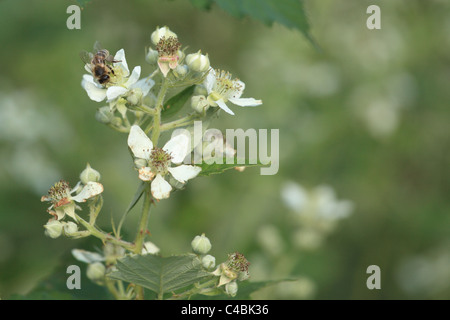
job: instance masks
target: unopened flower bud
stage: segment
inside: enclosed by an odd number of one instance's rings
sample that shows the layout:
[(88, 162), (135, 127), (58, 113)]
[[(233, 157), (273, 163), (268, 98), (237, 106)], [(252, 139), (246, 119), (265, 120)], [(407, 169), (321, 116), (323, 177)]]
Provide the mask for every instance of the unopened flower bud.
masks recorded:
[(135, 88), (130, 91), (130, 95), (127, 97), (127, 101), (132, 105), (138, 105), (140, 102), (143, 96), (143, 93), (141, 89), (139, 88)]
[(113, 118), (114, 117), (112, 112), (110, 111), (110, 107), (108, 106), (104, 106), (100, 108), (99, 108), (96, 113), (95, 116), (96, 120), (100, 122), (101, 123), (106, 124), (110, 123)]
[(104, 265), (100, 262), (96, 262), (88, 265), (87, 272), (87, 276), (90, 280), (94, 281), (103, 280), (105, 273), (106, 269)]
[(201, 260), (202, 264), (205, 269), (210, 270), (214, 268), (215, 267), (215, 263), (216, 261), (214, 256), (210, 255), (205, 255)]
[(191, 244), (193, 251), (197, 253), (202, 255), (208, 253), (212, 247), (210, 241), (205, 235), (205, 234), (200, 235), (202, 236), (196, 236), (191, 243)]
[(204, 87), (206, 86), (200, 85), (196, 85), (194, 89), (194, 93), (192, 94), (196, 95), (200, 95), (207, 96), (208, 94), (208, 92), (206, 88)]
[(45, 234), (51, 238), (57, 238), (62, 234), (63, 226), (61, 222), (57, 220), (51, 220), (45, 225), (44, 226), (45, 230)]
[(164, 37), (168, 38), (171, 37), (177, 38), (177, 35), (173, 32), (166, 26), (163, 27), (159, 28), (158, 28), (153, 32), (151, 36), (151, 40), (154, 45), (157, 45), (161, 38)]
[(114, 117), (111, 121), (111, 124), (115, 127), (120, 127), (122, 124), (122, 118), (118, 117)]
[(232, 297), (236, 296), (238, 290), (238, 286), (236, 282), (237, 281), (233, 281), (228, 283), (225, 285), (225, 290), (226, 294)]
[(74, 222), (68, 221), (70, 222), (64, 223), (64, 231), (65, 235), (70, 236), (77, 232), (78, 232), (78, 226)]
[(149, 48), (148, 52), (145, 58), (146, 61), (150, 64), (156, 64), (158, 61), (159, 55), (158, 51), (153, 49)]
[(99, 181), (101, 176), (99, 172), (91, 167), (89, 163), (88, 163), (85, 169), (81, 172), (80, 177), (81, 182), (86, 185), (89, 182), (97, 182)]
[(201, 114), (208, 110), (209, 106), (210, 106), (208, 102), (206, 97), (202, 95), (197, 95), (199, 96), (193, 96), (191, 99), (191, 107), (197, 112)]
[(186, 56), (186, 62), (189, 68), (194, 71), (197, 72), (204, 72), (208, 70), (210, 66), (210, 62), (208, 56), (206, 55), (202, 55), (200, 50), (196, 53), (190, 54)]
[(183, 78), (187, 74), (189, 70), (187, 66), (185, 65), (178, 65), (175, 69), (174, 71), (176, 76), (180, 78)]

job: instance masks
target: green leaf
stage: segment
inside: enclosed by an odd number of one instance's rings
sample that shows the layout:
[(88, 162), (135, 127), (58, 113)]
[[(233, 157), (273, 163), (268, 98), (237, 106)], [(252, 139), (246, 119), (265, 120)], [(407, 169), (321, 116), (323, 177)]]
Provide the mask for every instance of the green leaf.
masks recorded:
[(206, 300), (225, 300), (229, 299), (238, 300), (247, 300), (251, 299), (250, 295), (255, 292), (266, 287), (288, 281), (294, 281), (298, 279), (282, 279), (280, 280), (274, 280), (260, 281), (254, 282), (248, 281), (238, 282), (238, 291), (236, 297), (231, 297), (224, 293), (217, 295), (206, 296), (201, 294), (198, 294), (191, 297), (191, 299)]
[(197, 166), (201, 167), (202, 169), (198, 176), (209, 176), (213, 174), (217, 174), (222, 173), (227, 170), (245, 166), (246, 168), (249, 167), (266, 166), (261, 163), (246, 163), (245, 161), (241, 161), (236, 157), (232, 158), (223, 158), (222, 164), (214, 163), (208, 164), (204, 162), (201, 164), (194, 164)]
[(142, 181), (141, 182), (132, 200), (122, 217), (119, 223), (117, 232), (119, 236), (120, 235), (120, 231), (123, 224), (128, 214), (133, 208), (137, 203), (141, 197), (144, 191), (146, 186), (146, 182)]
[(310, 33), (310, 28), (304, 6), (303, 0), (214, 0), (221, 8), (233, 16), (239, 18), (247, 16), (260, 21), (267, 25), (271, 26), (275, 22), (279, 23), (289, 28), (292, 28), (300, 30), (308, 40), (315, 44)]
[(91, 0), (76, 0), (82, 9), (83, 8), (85, 7), (87, 3), (91, 2)]
[(108, 275), (111, 279), (121, 280), (129, 282), (143, 287), (155, 292), (159, 295), (162, 295), (190, 285), (212, 275), (202, 269), (201, 262), (196, 255), (191, 254), (176, 256), (164, 257), (148, 254), (146, 255), (135, 255), (118, 260), (117, 265), (117, 270)]
[(161, 113), (161, 115), (162, 119), (166, 119), (172, 116), (178, 112), (184, 105), (189, 99), (192, 95), (194, 91), (195, 87), (195, 85), (193, 85), (186, 88), (180, 92), (169, 99), (167, 101), (164, 105), (164, 107)]
[(210, 9), (213, 2), (213, 0), (190, 0), (192, 4), (196, 7), (200, 9), (208, 10)]

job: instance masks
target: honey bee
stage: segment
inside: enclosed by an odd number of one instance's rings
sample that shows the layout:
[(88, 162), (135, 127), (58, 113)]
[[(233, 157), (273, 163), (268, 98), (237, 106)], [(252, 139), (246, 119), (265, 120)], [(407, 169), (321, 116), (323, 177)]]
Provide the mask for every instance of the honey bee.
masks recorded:
[(84, 62), (89, 66), (94, 77), (100, 84), (105, 85), (111, 80), (110, 74), (114, 74), (114, 69), (110, 66), (114, 63), (121, 62), (120, 60), (115, 60), (108, 50), (102, 48), (101, 44), (97, 40), (94, 46), (95, 54), (90, 52), (84, 51), (80, 51), (80, 56), (83, 62)]

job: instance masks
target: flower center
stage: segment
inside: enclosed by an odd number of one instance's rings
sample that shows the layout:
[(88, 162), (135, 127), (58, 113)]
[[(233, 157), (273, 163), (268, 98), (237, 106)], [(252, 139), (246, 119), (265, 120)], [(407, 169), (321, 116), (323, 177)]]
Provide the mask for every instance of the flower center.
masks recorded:
[(239, 79), (232, 80), (232, 76), (229, 72), (221, 70), (216, 70), (216, 81), (215, 85), (213, 89), (213, 98), (216, 98), (218, 94), (226, 102), (230, 98), (234, 97), (235, 94), (243, 90), (242, 86), (239, 81)]
[(163, 175), (167, 174), (169, 165), (172, 158), (172, 156), (161, 148), (154, 148), (151, 152), (149, 161), (149, 165), (151, 168), (152, 172)]
[(49, 191), (48, 190), (49, 197), (52, 203), (57, 207), (61, 206), (70, 202), (69, 198), (70, 196), (70, 188), (69, 183), (63, 180), (58, 181), (60, 182), (55, 183), (55, 185), (51, 187)]
[(112, 86), (118, 86), (123, 84), (126, 80), (123, 73), (123, 69), (119, 67), (114, 68), (112, 65), (109, 65), (109, 67), (111, 70), (111, 71), (109, 75), (110, 77), (110, 81), (107, 82), (105, 86), (107, 88), (111, 87)]
[(236, 252), (237, 253), (230, 254), (228, 255), (228, 259), (226, 264), (228, 268), (236, 272), (248, 272), (248, 268), (250, 264), (243, 254)]
[(156, 51), (157, 49), (160, 58), (163, 57), (174, 57), (178, 58), (177, 55), (178, 51), (181, 46), (181, 44), (176, 37), (171, 36), (167, 38), (164, 35), (160, 40), (156, 46)]

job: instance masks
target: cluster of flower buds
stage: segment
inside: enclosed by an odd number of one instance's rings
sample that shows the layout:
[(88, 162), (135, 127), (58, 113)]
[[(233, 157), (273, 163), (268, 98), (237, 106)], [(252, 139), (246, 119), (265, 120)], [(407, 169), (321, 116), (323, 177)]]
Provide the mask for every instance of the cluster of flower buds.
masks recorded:
[(203, 234), (194, 238), (191, 243), (191, 246), (194, 252), (200, 256), (203, 267), (207, 270), (211, 271), (212, 275), (219, 277), (217, 287), (223, 287), (226, 294), (233, 297), (236, 296), (238, 289), (237, 281), (243, 281), (249, 279), (249, 273), (248, 268), (250, 264), (244, 256), (243, 254), (236, 252), (228, 255), (228, 259), (224, 262), (218, 265), (216, 269), (212, 271), (215, 267), (216, 258), (208, 254), (212, 246), (209, 239)]

